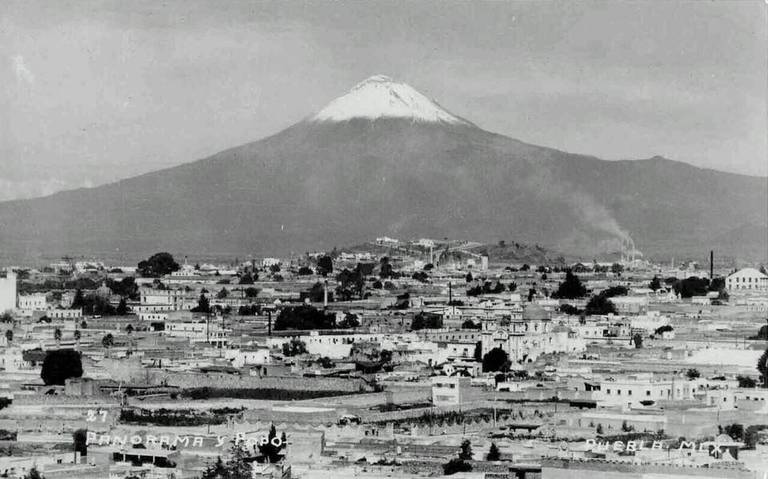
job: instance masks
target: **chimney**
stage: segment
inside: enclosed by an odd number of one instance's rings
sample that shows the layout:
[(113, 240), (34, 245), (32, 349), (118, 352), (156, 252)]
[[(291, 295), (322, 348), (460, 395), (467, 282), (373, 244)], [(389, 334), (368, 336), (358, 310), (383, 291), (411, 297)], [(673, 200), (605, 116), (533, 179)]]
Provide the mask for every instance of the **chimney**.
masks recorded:
[(710, 252), (710, 281), (712, 281), (714, 276), (713, 277), (713, 273), (714, 265), (713, 267), (714, 253), (712, 249)]

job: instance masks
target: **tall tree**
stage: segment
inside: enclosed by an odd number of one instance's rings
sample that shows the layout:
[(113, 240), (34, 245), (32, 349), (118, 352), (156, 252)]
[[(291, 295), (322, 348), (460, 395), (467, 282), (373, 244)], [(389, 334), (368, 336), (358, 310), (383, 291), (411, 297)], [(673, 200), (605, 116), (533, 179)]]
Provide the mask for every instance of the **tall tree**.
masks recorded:
[(207, 314), (211, 312), (210, 304), (207, 298), (204, 293), (201, 293), (198, 301), (198, 305), (194, 308), (191, 309), (192, 312), (203, 313)]
[(111, 333), (107, 333), (102, 339), (102, 345), (107, 351), (108, 352), (110, 348), (114, 345), (114, 338), (112, 334)]
[(286, 446), (285, 442), (281, 439), (278, 447), (276, 427), (272, 425), (269, 431), (266, 444), (259, 444), (258, 447), (260, 455), (260, 462), (277, 463), (283, 459), (284, 455), (283, 450)]
[(319, 258), (317, 264), (317, 273), (325, 277), (333, 272), (333, 260), (329, 255), (324, 255)]
[(461, 443), (459, 455), (459, 459), (467, 461), (472, 460), (473, 454), (471, 445), (470, 440), (466, 439)]
[(492, 442), (488, 453), (486, 457), (486, 460), (491, 461), (496, 461), (500, 460), (501, 455), (499, 450), (497, 446), (494, 442)]
[(574, 274), (572, 270), (568, 270), (564, 281), (559, 286), (557, 291), (552, 296), (558, 298), (570, 299), (583, 298), (586, 294), (586, 288), (582, 283), (578, 276)]
[(115, 312), (116, 312), (117, 315), (125, 315), (128, 313), (129, 309), (128, 309), (126, 301), (124, 297), (121, 297), (121, 298)]
[(497, 347), (497, 348), (492, 349), (482, 358), (483, 372), (507, 371), (509, 369), (510, 363), (508, 354), (502, 349)]
[(757, 365), (757, 370), (760, 372), (764, 388), (768, 388), (768, 348), (763, 353), (758, 360)]
[(85, 303), (85, 301), (84, 296), (81, 289), (77, 289), (75, 292), (72, 302), (70, 306), (73, 309), (78, 309), (84, 307)]

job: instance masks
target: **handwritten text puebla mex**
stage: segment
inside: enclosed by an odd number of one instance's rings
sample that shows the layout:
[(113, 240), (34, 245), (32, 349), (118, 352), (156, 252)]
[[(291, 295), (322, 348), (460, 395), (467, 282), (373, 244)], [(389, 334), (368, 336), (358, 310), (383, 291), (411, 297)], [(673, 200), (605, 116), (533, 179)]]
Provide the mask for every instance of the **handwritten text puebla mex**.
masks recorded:
[[(611, 442), (605, 441), (598, 441), (594, 439), (587, 439), (586, 442), (587, 449), (594, 451), (606, 451), (611, 450), (615, 452), (632, 452), (644, 450), (663, 450), (670, 449), (671, 446), (661, 441), (654, 441), (650, 442), (641, 440), (637, 441), (615, 441)], [(713, 442), (703, 442), (699, 443), (692, 441), (681, 441), (677, 449), (680, 450), (688, 449), (686, 450), (713, 451), (722, 452), (720, 448), (726, 445)]]
[(279, 437), (256, 436), (238, 432), (234, 437), (218, 435), (214, 437), (167, 435), (121, 435), (99, 434), (89, 431), (86, 439), (87, 445), (100, 446), (135, 446), (139, 445), (161, 447), (229, 447), (232, 443), (250, 448), (271, 443), (275, 447), (279, 448), (283, 446), (283, 440)]

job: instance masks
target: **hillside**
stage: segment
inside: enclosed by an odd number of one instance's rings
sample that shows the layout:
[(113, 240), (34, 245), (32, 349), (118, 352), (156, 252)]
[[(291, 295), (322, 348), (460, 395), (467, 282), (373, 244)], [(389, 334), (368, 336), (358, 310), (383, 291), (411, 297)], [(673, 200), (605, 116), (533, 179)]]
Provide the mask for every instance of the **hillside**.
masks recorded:
[[(702, 169), (665, 159), (610, 162), (533, 145), (485, 131), (466, 121), (446, 121), (440, 112), (436, 121), (404, 117), (357, 118), (323, 121), (309, 118), (267, 139), (233, 148), (201, 160), (98, 187), (64, 192), (43, 198), (0, 203), (0, 243), (5, 254), (17, 257), (67, 253), (114, 254), (137, 258), (162, 249), (182, 253), (233, 254), (286, 254), (360, 243), (377, 236), (467, 239), (493, 244), (509, 238), (566, 253), (590, 255), (616, 251), (631, 238), (641, 251), (658, 256), (699, 254), (715, 245), (727, 245), (732, 256), (768, 254), (768, 179)], [(743, 231), (751, 232), (733, 241), (726, 241)]]

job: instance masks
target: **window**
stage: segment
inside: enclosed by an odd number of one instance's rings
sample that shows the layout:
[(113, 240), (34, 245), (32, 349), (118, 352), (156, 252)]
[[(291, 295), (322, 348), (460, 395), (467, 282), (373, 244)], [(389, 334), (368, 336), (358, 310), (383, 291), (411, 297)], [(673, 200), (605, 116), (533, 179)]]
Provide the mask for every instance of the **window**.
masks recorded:
[(649, 390), (646, 391), (646, 396), (651, 396), (651, 391)]

